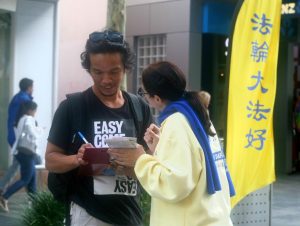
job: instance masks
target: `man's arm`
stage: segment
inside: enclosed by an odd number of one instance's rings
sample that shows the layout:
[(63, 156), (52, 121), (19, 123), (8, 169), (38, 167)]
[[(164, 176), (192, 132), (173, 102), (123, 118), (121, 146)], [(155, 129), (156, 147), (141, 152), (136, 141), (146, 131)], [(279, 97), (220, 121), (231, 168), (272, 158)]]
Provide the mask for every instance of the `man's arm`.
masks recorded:
[(87, 164), (82, 158), (86, 147), (89, 147), (93, 145), (89, 144), (83, 144), (78, 151), (78, 153), (73, 155), (66, 155), (63, 149), (55, 145), (50, 142), (47, 143), (47, 144), (45, 156), (46, 164), (46, 170), (47, 168), (50, 172), (59, 173), (64, 173), (76, 168), (81, 165), (85, 165)]

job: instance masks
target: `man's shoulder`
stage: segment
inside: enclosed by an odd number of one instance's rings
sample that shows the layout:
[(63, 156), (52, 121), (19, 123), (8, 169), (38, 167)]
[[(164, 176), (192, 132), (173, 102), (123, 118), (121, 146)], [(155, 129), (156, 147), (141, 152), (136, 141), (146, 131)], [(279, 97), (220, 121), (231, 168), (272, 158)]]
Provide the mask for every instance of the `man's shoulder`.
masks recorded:
[(13, 102), (24, 101), (28, 101), (33, 99), (28, 93), (20, 91), (21, 92), (19, 92), (13, 96), (12, 101)]
[(31, 95), (29, 93), (22, 91), (21, 91), (16, 95), (18, 95), (22, 98), (29, 99), (31, 99)]
[(19, 92), (13, 96), (9, 104), (10, 106), (14, 106), (18, 105), (22, 102), (24, 101), (28, 101), (32, 99), (30, 97), (27, 93), (27, 95), (23, 92)]
[(74, 105), (74, 106), (78, 104), (79, 105), (83, 103), (83, 101), (84, 101), (90, 97), (90, 88), (87, 89), (83, 91), (78, 91), (72, 92), (65, 94), (65, 98), (60, 102), (60, 105), (64, 106), (71, 105), (71, 106)]
[(64, 96), (66, 96), (66, 98), (74, 97), (74, 95), (76, 99), (76, 96), (86, 96), (90, 94), (92, 90), (91, 87), (87, 88), (86, 90), (80, 91), (76, 91), (68, 93)]
[(144, 108), (144, 106), (148, 106), (148, 105), (143, 98), (138, 95), (132, 93), (127, 91), (123, 91), (124, 96), (130, 100), (132, 102), (136, 104), (139, 104), (143, 106)]

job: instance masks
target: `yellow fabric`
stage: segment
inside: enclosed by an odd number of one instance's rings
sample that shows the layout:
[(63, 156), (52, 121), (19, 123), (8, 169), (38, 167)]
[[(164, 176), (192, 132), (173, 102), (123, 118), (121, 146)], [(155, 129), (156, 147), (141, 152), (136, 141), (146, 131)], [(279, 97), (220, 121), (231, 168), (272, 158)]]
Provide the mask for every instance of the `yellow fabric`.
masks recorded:
[(167, 118), (162, 124), (160, 139), (153, 156), (146, 154), (142, 155), (137, 161), (135, 167), (135, 173), (141, 184), (152, 197), (150, 220), (150, 226), (164, 226), (168, 225), (177, 226), (231, 226), (230, 213), (230, 202), (229, 189), (225, 170), (221, 161), (216, 162), (218, 172), (220, 179), (222, 190), (212, 195), (207, 194), (206, 174), (205, 161), (202, 149), (190, 127), (185, 117), (179, 113), (175, 113)]
[(229, 169), (236, 191), (236, 195), (232, 199), (232, 207), (248, 194), (258, 189), (271, 183), (275, 180), (274, 161), (273, 115), (274, 104), (276, 89), (276, 77), (279, 39), (281, 4), (281, 0), (274, 0), (270, 1), (262, 0), (245, 0), (240, 9), (235, 25), (233, 36), (230, 66), (229, 96), (228, 103), (227, 134), (227, 143), (226, 150)]

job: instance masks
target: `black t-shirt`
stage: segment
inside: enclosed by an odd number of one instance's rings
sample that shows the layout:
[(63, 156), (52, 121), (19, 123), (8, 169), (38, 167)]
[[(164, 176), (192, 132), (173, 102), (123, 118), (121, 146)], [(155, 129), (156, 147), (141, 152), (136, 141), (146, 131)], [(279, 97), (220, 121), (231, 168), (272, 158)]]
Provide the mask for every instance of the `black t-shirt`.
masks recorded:
[[(138, 204), (138, 198), (140, 189), (136, 180), (126, 176), (105, 176), (89, 177), (77, 176), (73, 190), (71, 200), (85, 209), (91, 215), (107, 223), (121, 225), (137, 225), (141, 224), (142, 218), (141, 210)], [(104, 141), (107, 137), (114, 136), (136, 136), (136, 129), (130, 107), (127, 99), (125, 97), (125, 104), (119, 108), (110, 108), (105, 105), (96, 97), (91, 88), (82, 93), (84, 101), (83, 108), (82, 121), (80, 130), (84, 135), (88, 141), (96, 147), (107, 147)], [(72, 110), (69, 105), (67, 100), (63, 100), (55, 113), (49, 135), (48, 141), (66, 150), (70, 149), (70, 144), (74, 139), (74, 131), (72, 131)], [(149, 123), (152, 120), (145, 120), (145, 123)], [(150, 118), (150, 112), (148, 114)]]

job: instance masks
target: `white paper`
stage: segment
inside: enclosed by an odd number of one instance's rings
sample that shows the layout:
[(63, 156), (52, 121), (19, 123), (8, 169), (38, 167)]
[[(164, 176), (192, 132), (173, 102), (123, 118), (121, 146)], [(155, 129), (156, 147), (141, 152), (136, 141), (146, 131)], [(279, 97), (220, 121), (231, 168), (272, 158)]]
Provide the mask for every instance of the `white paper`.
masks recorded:
[(137, 146), (137, 139), (134, 137), (112, 137), (105, 140), (105, 141), (110, 148), (136, 148)]

